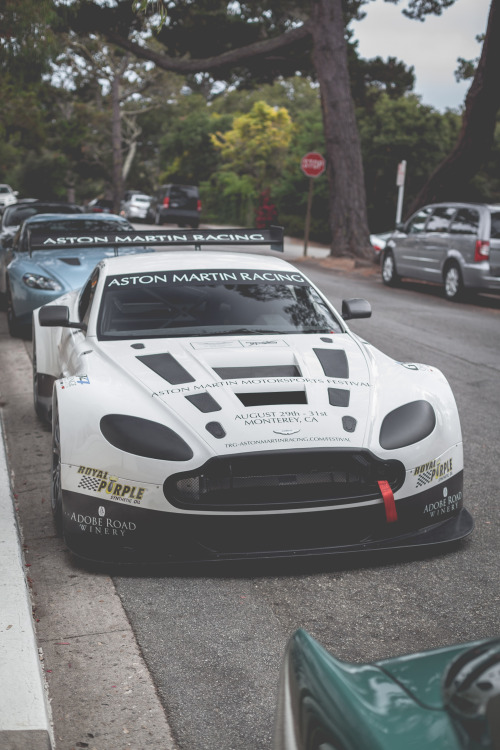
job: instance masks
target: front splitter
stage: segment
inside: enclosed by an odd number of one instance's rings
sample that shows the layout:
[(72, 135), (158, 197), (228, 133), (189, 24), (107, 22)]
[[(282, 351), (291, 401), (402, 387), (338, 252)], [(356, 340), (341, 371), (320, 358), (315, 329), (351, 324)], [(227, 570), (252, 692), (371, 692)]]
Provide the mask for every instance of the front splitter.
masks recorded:
[(431, 517), (428, 513), (431, 504), (425, 494), (397, 502), (398, 521), (388, 524), (383, 504), (345, 509), (334, 509), (305, 513), (262, 514), (258, 515), (182, 514), (158, 511), (106, 501), (77, 493), (63, 491), (63, 530), (65, 542), (72, 553), (83, 559), (106, 563), (163, 563), (288, 558), (337, 555), (449, 544), (464, 538), (472, 532), (475, 522), (462, 504), (460, 487), (462, 475), (447, 484), (449, 498), (460, 496), (460, 502), (450, 505), (448, 514)]

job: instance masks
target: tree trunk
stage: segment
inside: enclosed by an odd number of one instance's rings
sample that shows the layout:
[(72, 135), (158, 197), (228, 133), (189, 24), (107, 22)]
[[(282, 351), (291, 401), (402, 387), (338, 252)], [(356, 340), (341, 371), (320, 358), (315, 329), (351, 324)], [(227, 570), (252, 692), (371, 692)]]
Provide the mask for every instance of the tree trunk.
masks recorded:
[(344, 35), (344, 23), (341, 0), (311, 0), (311, 30), (313, 42), (313, 60), (320, 88), (326, 150), (327, 176), (329, 183), (329, 219), (332, 236), (331, 256), (355, 256), (371, 260), (373, 256), (369, 238), (361, 148), (350, 85), (347, 60), (347, 47)]
[(113, 197), (113, 209), (115, 213), (119, 213), (120, 205), (123, 194), (122, 136), (121, 125), (120, 98), (120, 75), (116, 72), (111, 82), (112, 116), (112, 175)]
[(497, 113), (500, 106), (500, 0), (492, 0), (486, 33), (478, 66), (473, 81), (466, 97), (461, 129), (454, 149), (441, 163), (413, 201), (409, 215), (425, 204), (438, 201), (469, 200), (467, 190), (470, 179), (478, 172), (489, 153), (493, 144)]

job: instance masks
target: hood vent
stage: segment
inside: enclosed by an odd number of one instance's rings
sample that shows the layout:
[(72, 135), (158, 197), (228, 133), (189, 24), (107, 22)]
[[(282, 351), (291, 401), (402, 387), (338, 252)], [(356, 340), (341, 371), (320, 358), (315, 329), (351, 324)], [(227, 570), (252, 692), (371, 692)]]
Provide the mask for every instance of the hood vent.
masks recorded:
[(281, 391), (277, 392), (266, 392), (244, 393), (235, 393), (244, 406), (249, 407), (271, 405), (298, 404), (307, 404), (307, 396), (305, 391)]
[(272, 365), (270, 366), (255, 366), (233, 367), (227, 367), (213, 368), (220, 378), (224, 380), (248, 378), (281, 377), (301, 377), (301, 372), (297, 366), (293, 365)]
[(208, 392), (204, 392), (184, 397), (189, 401), (200, 411), (204, 413), (208, 413), (221, 410), (221, 406), (217, 402)]
[(69, 265), (74, 266), (80, 266), (81, 264), (80, 259), (76, 257), (60, 257), (59, 260)]
[(350, 400), (350, 391), (346, 389), (328, 388), (328, 392), (329, 400), (330, 405), (340, 407), (348, 407)]
[(344, 350), (323, 349), (315, 348), (314, 351), (320, 362), (325, 376), (337, 378), (349, 378), (349, 368), (346, 354)]
[(173, 385), (181, 384), (196, 381), (187, 370), (169, 353), (163, 353), (161, 354), (147, 355), (136, 357), (140, 361), (169, 383)]

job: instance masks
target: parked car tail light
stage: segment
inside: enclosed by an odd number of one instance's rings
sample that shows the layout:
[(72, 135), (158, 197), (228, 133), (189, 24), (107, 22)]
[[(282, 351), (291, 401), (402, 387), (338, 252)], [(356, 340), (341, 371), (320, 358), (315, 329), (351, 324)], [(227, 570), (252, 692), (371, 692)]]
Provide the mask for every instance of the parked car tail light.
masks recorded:
[(163, 201), (163, 206), (166, 208), (170, 207), (169, 206), (170, 198), (167, 196), (166, 196)]
[(202, 207), (201, 201), (199, 198), (197, 201), (197, 211), (201, 211)]
[(489, 256), (490, 249), (490, 245), (489, 241), (476, 240), (474, 262), (480, 262), (484, 260), (488, 260)]

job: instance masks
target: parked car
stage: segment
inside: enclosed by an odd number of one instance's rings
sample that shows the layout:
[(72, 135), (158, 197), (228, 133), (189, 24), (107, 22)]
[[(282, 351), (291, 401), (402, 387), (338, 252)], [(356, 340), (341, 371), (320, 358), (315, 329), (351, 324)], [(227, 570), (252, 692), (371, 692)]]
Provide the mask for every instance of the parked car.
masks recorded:
[(131, 221), (146, 220), (148, 217), (152, 197), (145, 194), (137, 192), (130, 193), (126, 193), (121, 206), (120, 214)]
[(14, 203), (17, 201), (18, 192), (13, 190), (8, 184), (0, 184), (0, 211), (2, 211), (5, 207)]
[(201, 202), (198, 187), (191, 185), (168, 184), (162, 186), (155, 192), (150, 205), (149, 218), (157, 225), (168, 223), (177, 224), (181, 227), (188, 226), (194, 228), (199, 227), (201, 212)]
[[(40, 214), (27, 219), (18, 230), (8, 255), (8, 263), (6, 267), (6, 300), (9, 331), (14, 336), (26, 336), (31, 330), (32, 310), (58, 297), (68, 291), (82, 286), (98, 261), (105, 257), (121, 253), (144, 252), (148, 250), (144, 245), (121, 245), (114, 243), (107, 247), (90, 248), (78, 242), (75, 232), (81, 236), (98, 233), (136, 232), (131, 224), (122, 217), (111, 215), (80, 214), (71, 216), (63, 214)], [(33, 244), (33, 233), (43, 233), (46, 238), (43, 244)], [(71, 240), (69, 245), (62, 246), (66, 238)]]
[(363, 664), (346, 662), (335, 658), (304, 630), (300, 629), (293, 634), (287, 647), (281, 671), (272, 750), (399, 750), (406, 748), (433, 750), (500, 750), (500, 722), (498, 717), (500, 704), (500, 638), (470, 642)]
[(113, 200), (101, 198), (97, 198), (90, 201), (87, 205), (85, 211), (92, 213), (113, 213)]
[(0, 308), (4, 309), (6, 302), (6, 268), (10, 258), (10, 250), (14, 237), (20, 226), (25, 220), (33, 216), (44, 213), (75, 214), (81, 214), (82, 210), (79, 206), (69, 203), (46, 202), (36, 199), (26, 198), (6, 207), (0, 220)]
[(383, 252), (382, 279), (386, 285), (393, 286), (405, 278), (431, 282), (443, 285), (446, 298), (450, 300), (460, 299), (466, 291), (500, 292), (500, 205), (449, 202), (427, 205), (419, 210), (404, 224), (398, 227), (389, 240)]
[(53, 424), (52, 508), (69, 550), (81, 557), (103, 561), (130, 562), (213, 561), (340, 554), (446, 544), (469, 535), (474, 523), (463, 503), (463, 452), (459, 416), (450, 385), (436, 367), (393, 361), (349, 330), (346, 320), (368, 318), (372, 311), (366, 299), (343, 300), (341, 315), (302, 271), (278, 257), (240, 252), (246, 246), (283, 247), (283, 228), (270, 229), (180, 230), (173, 233), (134, 230), (131, 240), (169, 248), (169, 252), (105, 259), (100, 262), (82, 290), (71, 292), (34, 312), (34, 390), (36, 411)]
[(370, 235), (370, 241), (373, 249), (374, 257), (374, 262), (378, 263), (383, 255), (383, 250), (385, 249), (388, 239), (393, 235), (393, 231)]

